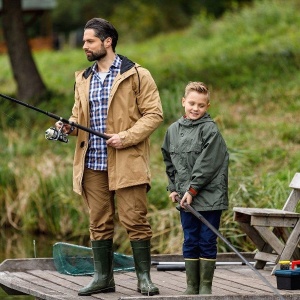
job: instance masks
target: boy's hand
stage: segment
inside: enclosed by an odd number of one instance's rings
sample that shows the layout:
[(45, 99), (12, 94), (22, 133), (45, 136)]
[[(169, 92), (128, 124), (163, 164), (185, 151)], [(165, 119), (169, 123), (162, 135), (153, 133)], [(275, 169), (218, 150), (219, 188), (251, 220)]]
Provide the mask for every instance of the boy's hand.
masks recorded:
[(170, 199), (171, 197), (172, 202), (177, 202), (175, 199), (176, 196), (178, 196), (178, 193), (176, 192), (171, 192), (169, 196)]
[(182, 198), (180, 202), (180, 206), (183, 208), (185, 208), (184, 204), (185, 202), (189, 205), (192, 203), (193, 199), (192, 195), (190, 195), (187, 191)]

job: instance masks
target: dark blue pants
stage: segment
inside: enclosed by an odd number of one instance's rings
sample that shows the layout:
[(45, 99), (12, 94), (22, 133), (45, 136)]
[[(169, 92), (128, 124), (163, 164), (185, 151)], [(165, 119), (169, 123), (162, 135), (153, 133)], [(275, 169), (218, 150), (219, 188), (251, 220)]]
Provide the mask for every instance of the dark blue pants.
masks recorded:
[[(183, 250), (183, 254), (184, 258), (200, 258), (215, 259), (217, 255), (217, 235), (212, 231), (195, 216), (192, 213), (181, 210), (180, 213), (182, 226), (184, 234)], [(215, 210), (213, 211), (205, 211), (199, 212), (206, 220), (218, 230), (220, 225), (220, 221), (222, 212), (221, 210)]]

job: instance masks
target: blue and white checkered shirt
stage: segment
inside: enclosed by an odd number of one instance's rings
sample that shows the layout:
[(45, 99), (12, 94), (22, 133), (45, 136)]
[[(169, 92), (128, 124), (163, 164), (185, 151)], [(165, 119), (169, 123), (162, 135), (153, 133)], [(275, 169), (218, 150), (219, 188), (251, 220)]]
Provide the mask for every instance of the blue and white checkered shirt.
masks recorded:
[[(120, 70), (122, 60), (117, 54), (113, 63), (110, 67), (109, 71), (104, 80), (103, 84), (97, 70), (97, 64), (95, 63), (92, 68), (92, 72), (93, 72), (90, 85), (89, 97), (90, 111), (90, 128), (95, 131), (101, 132), (102, 133), (106, 132), (106, 125), (108, 102), (109, 96), (113, 82)], [(90, 169), (103, 171), (107, 170), (107, 146), (105, 140), (97, 136), (90, 134), (89, 139), (89, 145), (85, 161), (85, 166)]]

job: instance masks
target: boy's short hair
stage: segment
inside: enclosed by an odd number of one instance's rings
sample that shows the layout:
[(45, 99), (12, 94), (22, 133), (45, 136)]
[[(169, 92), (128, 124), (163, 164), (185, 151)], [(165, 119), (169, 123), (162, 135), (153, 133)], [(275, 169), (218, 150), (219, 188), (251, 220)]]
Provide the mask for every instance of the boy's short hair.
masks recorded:
[(207, 95), (207, 99), (209, 100), (209, 97), (210, 95), (208, 87), (202, 82), (189, 82), (185, 89), (184, 97), (188, 97), (187, 96), (191, 91), (195, 91), (202, 94)]
[(114, 26), (111, 23), (104, 19), (100, 18), (93, 18), (87, 22), (84, 28), (84, 30), (89, 29), (93, 29), (95, 33), (96, 38), (97, 37), (103, 42), (106, 38), (111, 37), (112, 39), (112, 48), (114, 52), (117, 44), (118, 38), (118, 33)]

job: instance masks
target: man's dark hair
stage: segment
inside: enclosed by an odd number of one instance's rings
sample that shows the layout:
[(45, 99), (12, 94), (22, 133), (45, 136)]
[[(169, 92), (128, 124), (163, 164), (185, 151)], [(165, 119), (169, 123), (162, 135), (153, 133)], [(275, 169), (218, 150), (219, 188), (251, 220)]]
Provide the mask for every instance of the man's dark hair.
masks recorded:
[(84, 30), (89, 29), (94, 29), (95, 33), (96, 38), (97, 37), (103, 42), (106, 38), (111, 37), (112, 39), (112, 48), (114, 52), (117, 44), (118, 38), (118, 33), (114, 26), (110, 23), (104, 19), (100, 18), (93, 18), (87, 22), (84, 28)]

